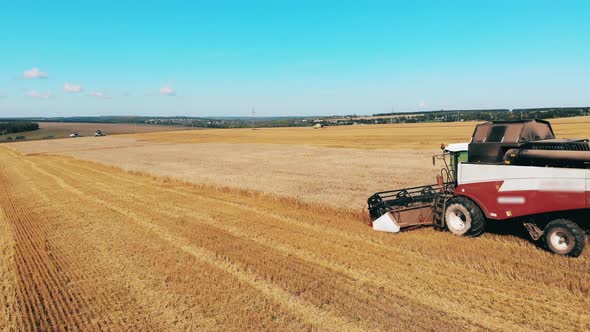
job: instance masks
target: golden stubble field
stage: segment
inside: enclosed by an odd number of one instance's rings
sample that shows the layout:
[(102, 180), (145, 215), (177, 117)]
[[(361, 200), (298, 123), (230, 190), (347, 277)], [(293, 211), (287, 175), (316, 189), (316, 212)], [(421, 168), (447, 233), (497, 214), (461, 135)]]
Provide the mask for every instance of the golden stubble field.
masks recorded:
[[(478, 122), (456, 122), (448, 123), (397, 124), (387, 125), (363, 125), (332, 127), (326, 127), (321, 129), (301, 128), (274, 128), (252, 129), (214, 130), (168, 133), (148, 133), (137, 136), (146, 141), (181, 143), (213, 143), (256, 144), (254, 143), (309, 145), (324, 147), (355, 148), (357, 149), (430, 150), (438, 148), (441, 143), (449, 143), (464, 142), (469, 140)], [(590, 126), (590, 117), (577, 117), (571, 118), (556, 119), (551, 121), (556, 136), (564, 138), (587, 137)]]
[[(331, 127), (323, 129), (301, 128), (280, 128), (184, 131), (151, 133), (32, 142), (13, 143), (9, 146), (25, 154), (59, 154), (120, 167), (130, 171), (139, 171), (161, 176), (167, 176), (190, 182), (265, 192), (297, 199), (305, 202), (326, 204), (333, 207), (357, 210), (364, 208), (368, 196), (377, 191), (434, 183), (441, 165), (433, 167), (431, 158), (433, 154), (441, 152), (439, 148), (441, 143), (465, 142), (469, 140), (476, 123), (433, 123), (423, 124)], [(585, 130), (590, 133), (590, 118), (555, 119), (555, 132), (560, 137), (586, 137)]]
[[(226, 131), (228, 138), (215, 143), (191, 142), (194, 132), (176, 132), (169, 135), (147, 134), (96, 140), (91, 143), (64, 141), (10, 144), (0, 147), (0, 271), (3, 292), (0, 298), (0, 326), (10, 329), (151, 330), (302, 330), (560, 330), (586, 330), (590, 329), (590, 255), (574, 259), (552, 256), (519, 236), (488, 234), (476, 239), (457, 238), (447, 233), (425, 229), (394, 235), (373, 232), (365, 223), (360, 205), (347, 205), (361, 190), (369, 191), (364, 182), (376, 176), (374, 166), (392, 179), (379, 180), (384, 188), (395, 183), (418, 182), (435, 174), (429, 160), (430, 148), (417, 152), (393, 144), (388, 148), (359, 149), (352, 146), (336, 148), (314, 142), (288, 143), (290, 134), (278, 135), (273, 142), (260, 142), (261, 138), (246, 139), (241, 133)], [(331, 178), (352, 177), (362, 189), (345, 188), (353, 183), (343, 183), (335, 203), (321, 204), (331, 193), (305, 201), (296, 185), (286, 186), (312, 176), (305, 186), (320, 192), (329, 190)], [(190, 180), (190, 172), (219, 173), (225, 183), (200, 184)], [(266, 165), (263, 171), (273, 178), (254, 191), (248, 189), (261, 181), (258, 173), (249, 173), (267, 158), (283, 160)], [(557, 132), (585, 132), (590, 126), (585, 118), (575, 124), (554, 125)], [(132, 162), (136, 158), (148, 159), (126, 170), (96, 163), (116, 164), (114, 158)], [(158, 167), (171, 171), (185, 163), (177, 176), (159, 176)], [(273, 191), (272, 183), (288, 189), (280, 196)], [(306, 167), (296, 166), (318, 158), (317, 164)], [(340, 142), (346, 142), (348, 133), (342, 129)], [(242, 172), (232, 183), (228, 174)], [(183, 143), (169, 142), (190, 135)], [(418, 129), (426, 137), (431, 128)], [(197, 168), (198, 160), (212, 159)], [(181, 152), (198, 151), (186, 158)], [(331, 173), (329, 165), (342, 165)], [(278, 149), (289, 151), (276, 157)]]

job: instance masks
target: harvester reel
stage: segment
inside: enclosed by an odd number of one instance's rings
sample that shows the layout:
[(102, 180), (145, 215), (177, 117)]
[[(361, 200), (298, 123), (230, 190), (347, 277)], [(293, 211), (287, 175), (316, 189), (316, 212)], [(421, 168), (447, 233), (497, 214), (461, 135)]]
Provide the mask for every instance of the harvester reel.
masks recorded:
[(436, 193), (434, 189), (430, 186), (426, 186), (422, 191), (422, 194), (430, 196), (431, 195), (435, 195)]
[(407, 204), (411, 203), (413, 199), (409, 192), (406, 190), (401, 190), (396, 196), (396, 197), (400, 203)]

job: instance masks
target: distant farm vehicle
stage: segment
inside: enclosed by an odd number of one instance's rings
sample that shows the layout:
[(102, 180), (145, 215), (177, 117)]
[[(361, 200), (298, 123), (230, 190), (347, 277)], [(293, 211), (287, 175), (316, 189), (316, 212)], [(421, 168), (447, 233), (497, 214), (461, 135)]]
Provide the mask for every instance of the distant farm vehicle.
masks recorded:
[(96, 132), (94, 134), (95, 137), (105, 136), (105, 134), (100, 130), (96, 130)]
[(80, 136), (78, 132), (73, 132), (69, 134), (69, 137), (78, 137)]
[(517, 222), (524, 226), (533, 240), (538, 242), (555, 254), (577, 257), (583, 252), (587, 239), (586, 232), (580, 227), (590, 221), (590, 142), (586, 139), (556, 139), (549, 122), (536, 120), (513, 122), (488, 122), (476, 126), (470, 143), (443, 145), (444, 153), (433, 157), (433, 161), (442, 160), (445, 166), (437, 177), (436, 184), (376, 193), (367, 200), (373, 228), (379, 231), (393, 232), (421, 226), (433, 226), (439, 229), (445, 229), (458, 236), (476, 237), (484, 233), (487, 220), (497, 220), (501, 226), (509, 222)]

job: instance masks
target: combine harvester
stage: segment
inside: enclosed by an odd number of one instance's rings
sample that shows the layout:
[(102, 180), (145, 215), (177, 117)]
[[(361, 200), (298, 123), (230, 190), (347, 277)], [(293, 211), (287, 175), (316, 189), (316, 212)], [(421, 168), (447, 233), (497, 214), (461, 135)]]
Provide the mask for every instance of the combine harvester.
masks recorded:
[(374, 230), (397, 233), (401, 230), (424, 226), (433, 226), (438, 229), (446, 229), (455, 235), (474, 237), (483, 234), (487, 220), (522, 223), (534, 241), (543, 242), (548, 250), (556, 254), (577, 257), (582, 253), (586, 243), (586, 234), (580, 225), (588, 226), (590, 219), (590, 144), (588, 139), (556, 139), (549, 122), (537, 120), (514, 122), (489, 122), (477, 125), (470, 142), (442, 146), (445, 153), (433, 156), (433, 165), (437, 159), (443, 161), (445, 166), (437, 177), (437, 184), (376, 193), (368, 199), (369, 212)]

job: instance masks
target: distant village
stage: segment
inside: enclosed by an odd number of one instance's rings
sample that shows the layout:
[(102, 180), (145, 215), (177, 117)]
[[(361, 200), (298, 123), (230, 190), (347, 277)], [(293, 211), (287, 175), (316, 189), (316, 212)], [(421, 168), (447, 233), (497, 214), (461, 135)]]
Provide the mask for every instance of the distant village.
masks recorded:
[(590, 115), (590, 107), (560, 107), (554, 108), (516, 109), (450, 110), (380, 113), (368, 115), (318, 116), (296, 117), (189, 117), (185, 116), (165, 117), (131, 116), (61, 117), (46, 118), (42, 117), (18, 118), (6, 118), (0, 120), (4, 125), (1, 129), (5, 133), (25, 131), (30, 129), (24, 127), (15, 131), (14, 128), (27, 124), (41, 122), (88, 123), (116, 123), (160, 125), (199, 128), (251, 128), (274, 127), (311, 127), (320, 128), (334, 126), (411, 123), (440, 122), (487, 121), (509, 121), (531, 119), (547, 119)]
[(261, 127), (314, 127), (360, 125), (383, 124), (441, 122), (482, 121), (509, 121), (529, 119), (548, 119), (562, 117), (569, 117), (590, 115), (590, 107), (572, 107), (570, 108), (547, 108), (525, 109), (459, 110), (448, 110), (402, 113), (382, 113), (365, 116), (350, 115), (344, 116), (318, 117), (264, 117), (214, 118), (180, 117), (162, 117), (143, 119), (144, 124), (169, 125), (189, 127), (214, 128), (238, 128)]

